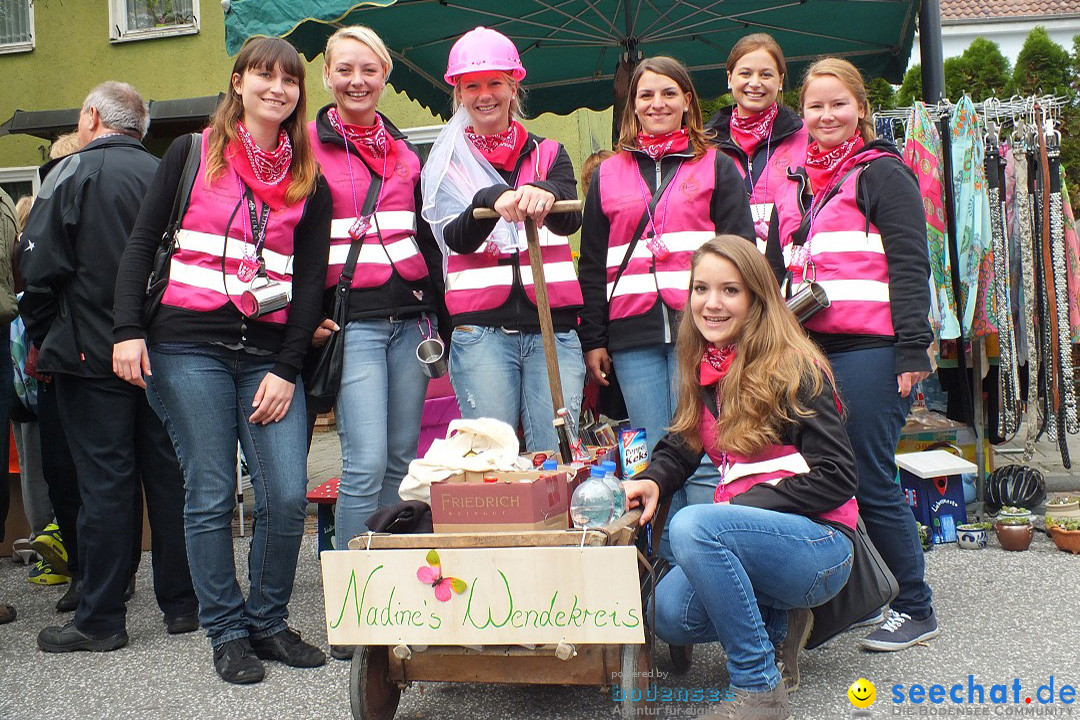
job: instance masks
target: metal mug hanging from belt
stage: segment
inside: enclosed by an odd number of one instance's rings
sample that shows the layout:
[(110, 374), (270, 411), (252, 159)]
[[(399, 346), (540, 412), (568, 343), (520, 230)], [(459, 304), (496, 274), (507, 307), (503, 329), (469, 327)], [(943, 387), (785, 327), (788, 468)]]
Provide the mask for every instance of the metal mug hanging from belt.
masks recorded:
[(786, 301), (787, 307), (793, 312), (800, 323), (804, 324), (818, 312), (830, 306), (831, 302), (825, 290), (820, 284), (811, 281), (803, 284), (802, 288), (793, 296)]
[(430, 378), (440, 378), (448, 372), (448, 362), (444, 343), (438, 337), (434, 336), (430, 320), (427, 320), (428, 331), (425, 335), (421, 325), (421, 332), (424, 338), (419, 344), (416, 350), (416, 355), (421, 365), (423, 372)]

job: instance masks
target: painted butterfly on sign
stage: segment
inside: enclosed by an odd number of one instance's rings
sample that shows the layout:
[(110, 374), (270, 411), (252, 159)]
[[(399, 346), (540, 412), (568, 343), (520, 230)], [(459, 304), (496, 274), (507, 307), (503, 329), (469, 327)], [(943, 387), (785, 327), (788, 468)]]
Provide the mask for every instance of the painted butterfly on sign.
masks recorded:
[(443, 577), (440, 558), (437, 552), (433, 549), (428, 552), (426, 556), (427, 566), (421, 566), (417, 571), (417, 577), (421, 582), (431, 585), (434, 589), (436, 599), (442, 602), (450, 601), (453, 593), (462, 594), (467, 588), (467, 584), (462, 580), (452, 577)]

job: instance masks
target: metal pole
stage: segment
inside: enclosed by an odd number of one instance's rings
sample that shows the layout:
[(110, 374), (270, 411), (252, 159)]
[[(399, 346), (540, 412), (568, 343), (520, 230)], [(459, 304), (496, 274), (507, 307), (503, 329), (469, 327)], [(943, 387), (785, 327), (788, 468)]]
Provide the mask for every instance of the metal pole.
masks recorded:
[(940, 7), (939, 0), (923, 0), (919, 13), (919, 38), (921, 58), (921, 73), (924, 102), (934, 104), (945, 98), (945, 90)]

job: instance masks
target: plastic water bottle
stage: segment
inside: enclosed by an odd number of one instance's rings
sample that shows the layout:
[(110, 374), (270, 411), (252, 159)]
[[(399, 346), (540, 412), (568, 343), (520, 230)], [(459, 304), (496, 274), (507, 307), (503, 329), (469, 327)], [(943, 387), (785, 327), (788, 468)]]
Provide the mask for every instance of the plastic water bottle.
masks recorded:
[(608, 460), (600, 464), (605, 472), (605, 482), (613, 489), (614, 499), (613, 505), (614, 509), (612, 520), (619, 518), (625, 513), (627, 501), (626, 494), (622, 484), (616, 476), (616, 462)]
[(605, 471), (599, 467), (593, 467), (589, 478), (575, 490), (571, 499), (570, 508), (571, 519), (576, 528), (598, 528), (608, 524), (614, 512), (614, 491), (605, 481)]

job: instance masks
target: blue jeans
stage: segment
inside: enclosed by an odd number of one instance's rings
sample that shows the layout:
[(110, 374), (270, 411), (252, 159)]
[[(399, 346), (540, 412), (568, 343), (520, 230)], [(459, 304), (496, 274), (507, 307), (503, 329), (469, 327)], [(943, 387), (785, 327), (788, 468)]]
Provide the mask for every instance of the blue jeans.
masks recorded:
[[(519, 421), (524, 430), (526, 449), (530, 451), (552, 451), (558, 449), (558, 438), (552, 423), (554, 415), (541, 333), (509, 332), (498, 327), (467, 325), (459, 325), (452, 332), (449, 373), (463, 419), (486, 417), (498, 419), (517, 429)], [(575, 423), (580, 413), (585, 376), (584, 360), (576, 330), (554, 334), (564, 403)]]
[(411, 461), (415, 458), (428, 380), (416, 356), (417, 346), (424, 338), (416, 319), (398, 322), (384, 319), (353, 321), (346, 326), (342, 380), (335, 411), (342, 456), (342, 470), (335, 524), (336, 547), (345, 549), (349, 539), (366, 531), (365, 520), (376, 510), (399, 503), (398, 489)]
[(894, 350), (890, 346), (830, 354), (829, 359), (846, 412), (845, 425), (856, 460), (859, 484), (856, 499), (869, 536), (898, 581), (899, 594), (890, 606), (896, 611), (907, 613), (916, 619), (925, 619), (932, 611), (932, 593), (924, 578), (925, 561), (912, 512), (896, 480), (895, 452), (913, 397), (902, 398), (897, 391)]
[(726, 652), (731, 686), (754, 692), (769, 691), (782, 681), (774, 660), (773, 644), (782, 642), (787, 632), (788, 609), (815, 607), (835, 596), (848, 580), (852, 562), (852, 543), (842, 532), (803, 516), (750, 507), (726, 505), (696, 505), (684, 508), (670, 523), (672, 547), (678, 564), (661, 581), (655, 593), (656, 634), (667, 643), (681, 645), (719, 641)]
[[(632, 427), (645, 429), (650, 453), (655, 445), (667, 432), (677, 406), (678, 371), (674, 344), (655, 344), (613, 352), (612, 359)], [(669, 521), (683, 506), (699, 504), (711, 504), (719, 475), (711, 460), (705, 456), (698, 469), (672, 497), (668, 515)], [(660, 555), (669, 561), (673, 560), (666, 528), (660, 543)]]
[[(149, 350), (153, 375), (148, 378), (148, 396), (170, 433), (185, 479), (184, 525), (192, 578), (200, 605), (199, 620), (214, 646), (243, 637), (263, 638), (285, 629), (306, 512), (306, 412), (302, 385), (297, 382), (291, 406), (283, 419), (263, 426), (248, 422), (255, 393), (274, 363), (268, 359), (207, 344), (159, 344)], [(248, 461), (255, 501), (253, 533), (248, 560), (250, 588), (246, 603), (237, 580), (231, 526), (236, 494), (236, 456), (238, 440)]]

